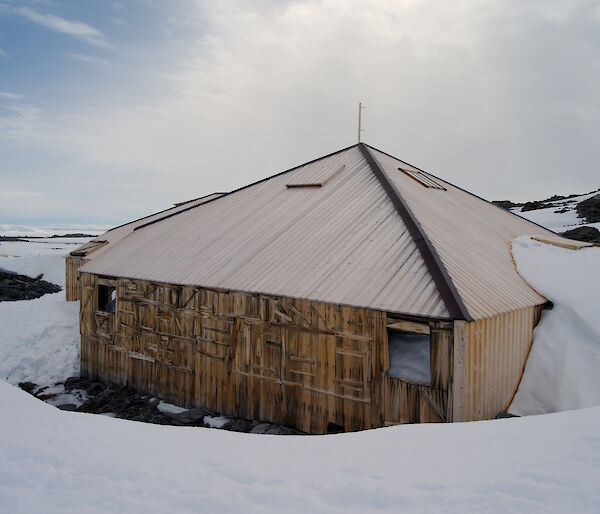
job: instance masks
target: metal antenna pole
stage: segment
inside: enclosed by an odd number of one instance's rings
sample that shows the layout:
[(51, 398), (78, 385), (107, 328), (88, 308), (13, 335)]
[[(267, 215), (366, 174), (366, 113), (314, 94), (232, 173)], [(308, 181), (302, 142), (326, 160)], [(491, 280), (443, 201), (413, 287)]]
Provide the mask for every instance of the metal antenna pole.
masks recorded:
[(363, 106), (361, 102), (359, 102), (358, 109), (358, 131), (357, 129), (358, 137), (358, 143), (362, 142), (361, 141), (361, 133), (363, 130), (361, 126), (362, 110), (366, 107), (364, 106)]

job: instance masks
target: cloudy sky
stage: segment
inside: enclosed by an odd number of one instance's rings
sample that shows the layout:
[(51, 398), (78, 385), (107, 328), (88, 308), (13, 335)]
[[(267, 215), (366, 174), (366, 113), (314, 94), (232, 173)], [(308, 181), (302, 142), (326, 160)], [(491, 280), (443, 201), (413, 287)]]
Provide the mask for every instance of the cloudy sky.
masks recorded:
[(355, 1), (347, 0), (250, 1), (132, 0), (119, 2), (83, 0), (0, 1), (0, 223), (116, 223), (167, 207), (172, 203), (216, 191), (229, 190), (356, 142), (356, 104), (364, 101), (365, 141), (490, 199), (535, 199), (558, 193), (587, 192), (600, 186), (600, 1), (440, 0)]

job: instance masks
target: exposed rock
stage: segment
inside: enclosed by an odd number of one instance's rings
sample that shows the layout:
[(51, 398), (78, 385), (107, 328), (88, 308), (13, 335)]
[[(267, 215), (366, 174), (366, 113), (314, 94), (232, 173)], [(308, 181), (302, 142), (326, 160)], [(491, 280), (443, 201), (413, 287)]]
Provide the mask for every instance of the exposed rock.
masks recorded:
[(509, 210), (516, 207), (520, 207), (524, 205), (523, 203), (515, 203), (511, 201), (507, 200), (501, 200), (499, 201), (492, 201), (491, 203), (495, 205), (504, 209)]
[(272, 426), (271, 424), (267, 423), (257, 423), (250, 429), (250, 433), (257, 434), (265, 434)]
[[(56, 384), (51, 387), (37, 388), (36, 384), (29, 382), (21, 383), (20, 387), (36, 397), (57, 405), (59, 409), (73, 411), (99, 414), (141, 422), (165, 425), (209, 427), (204, 421), (205, 416), (214, 418), (220, 415), (204, 408), (194, 408), (178, 413), (163, 412), (157, 409), (161, 399), (150, 395), (143, 395), (126, 386), (108, 383), (77, 377), (70, 377), (61, 384)], [(249, 432), (274, 435), (302, 435), (303, 433), (295, 429), (277, 424), (267, 423), (228, 416), (229, 420), (220, 428), (225, 430), (248, 433)], [(58, 404), (55, 399), (62, 394), (67, 394), (69, 399), (75, 397), (83, 400), (80, 406), (69, 403)]]
[(4, 270), (0, 270), (0, 301), (9, 301), (28, 300), (38, 298), (46, 294), (55, 293), (61, 291), (61, 287), (55, 284), (42, 280), (43, 275), (33, 278)]
[(205, 426), (205, 423), (203, 421), (204, 417), (213, 414), (208, 411), (204, 409), (200, 408), (194, 408), (183, 412), (175, 414), (169, 413), (163, 413), (167, 418), (173, 420), (178, 424), (185, 425), (196, 425)]
[(20, 382), (21, 383), (18, 383), (19, 388), (20, 388), (28, 393), (33, 394), (33, 392), (36, 388), (38, 386), (34, 383), (30, 382)]
[(553, 207), (558, 207), (558, 205), (554, 203), (546, 203), (543, 201), (535, 201), (531, 202), (527, 202), (523, 205), (522, 209), (522, 213), (527, 211), (543, 209)]
[(586, 226), (582, 226), (571, 230), (569, 230), (560, 234), (564, 237), (575, 240), (579, 241), (595, 243), (600, 243), (600, 231), (594, 227)]
[(579, 217), (585, 219), (589, 223), (593, 223), (600, 222), (600, 193), (594, 196), (577, 204), (576, 209)]
[(234, 418), (223, 426), (222, 428), (226, 430), (238, 432), (250, 432), (250, 428), (253, 423), (252, 421), (240, 418)]
[(505, 412), (500, 412), (500, 413), (496, 415), (495, 419), (507, 419), (516, 417), (520, 417), (519, 416)]

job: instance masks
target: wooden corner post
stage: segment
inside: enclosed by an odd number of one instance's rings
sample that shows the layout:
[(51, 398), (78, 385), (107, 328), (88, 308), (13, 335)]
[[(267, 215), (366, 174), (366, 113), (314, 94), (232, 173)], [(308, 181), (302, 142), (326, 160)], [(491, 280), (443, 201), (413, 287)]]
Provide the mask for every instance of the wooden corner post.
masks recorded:
[(453, 354), (453, 378), (452, 395), (453, 413), (452, 422), (459, 422), (464, 421), (464, 406), (465, 384), (465, 368), (466, 346), (466, 338), (465, 321), (454, 321)]

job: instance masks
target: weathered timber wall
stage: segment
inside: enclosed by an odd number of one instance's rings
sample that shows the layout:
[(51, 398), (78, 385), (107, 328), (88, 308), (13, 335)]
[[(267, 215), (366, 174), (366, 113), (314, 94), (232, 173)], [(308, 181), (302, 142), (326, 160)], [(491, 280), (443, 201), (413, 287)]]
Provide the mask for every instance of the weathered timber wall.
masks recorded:
[(79, 300), (79, 268), (85, 263), (85, 259), (81, 257), (67, 256), (65, 260), (66, 271), (65, 282), (65, 293), (66, 301), (75, 301)]
[(464, 354), (464, 388), (462, 421), (489, 419), (494, 418), (497, 414), (507, 409), (519, 385), (532, 344), (533, 331), (540, 318), (542, 307), (538, 306), (514, 311), (494, 317), (464, 324), (465, 339)]
[[(330, 422), (354, 430), (408, 422), (448, 420), (448, 391), (451, 378), (451, 331), (432, 323), (432, 387), (410, 384), (386, 376), (387, 362), (387, 315), (383, 312), (274, 296), (151, 283), (137, 280), (104, 278), (81, 273), (81, 375), (130, 385), (140, 391), (155, 394), (180, 405), (205, 407), (225, 414), (287, 424), (312, 433), (325, 433)], [(99, 284), (117, 286), (117, 306), (115, 315), (97, 310)]]

